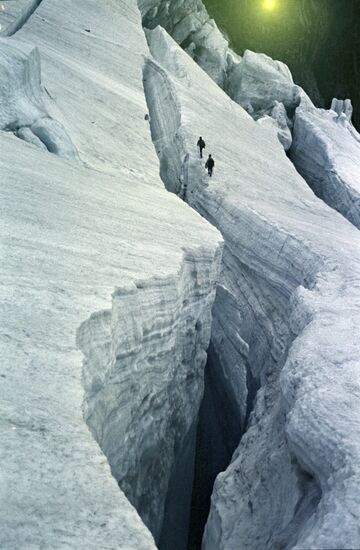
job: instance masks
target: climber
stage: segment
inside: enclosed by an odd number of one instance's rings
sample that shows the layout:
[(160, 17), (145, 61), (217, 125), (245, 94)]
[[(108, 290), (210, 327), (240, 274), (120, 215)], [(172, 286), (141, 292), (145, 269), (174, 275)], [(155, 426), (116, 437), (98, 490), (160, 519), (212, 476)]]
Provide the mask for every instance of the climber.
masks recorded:
[(212, 177), (213, 171), (215, 164), (215, 162), (211, 155), (210, 153), (209, 156), (204, 167), (208, 169), (208, 173), (210, 177)]
[(197, 147), (199, 148), (200, 154), (200, 158), (203, 158), (203, 149), (205, 149), (206, 145), (205, 141), (203, 140), (201, 136), (200, 137), (197, 143)]

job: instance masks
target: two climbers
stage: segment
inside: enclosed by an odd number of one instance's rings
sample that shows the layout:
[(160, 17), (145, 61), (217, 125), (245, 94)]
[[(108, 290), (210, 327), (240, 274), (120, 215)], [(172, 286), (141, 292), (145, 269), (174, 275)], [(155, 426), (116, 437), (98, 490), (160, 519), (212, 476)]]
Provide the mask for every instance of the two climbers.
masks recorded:
[[(205, 168), (207, 168), (209, 177), (212, 177), (215, 164), (215, 162), (211, 155), (211, 153), (206, 161)], [(201, 135), (197, 143), (197, 146), (199, 150), (200, 154), (200, 158), (203, 158), (203, 150), (205, 149), (206, 145), (206, 144)]]

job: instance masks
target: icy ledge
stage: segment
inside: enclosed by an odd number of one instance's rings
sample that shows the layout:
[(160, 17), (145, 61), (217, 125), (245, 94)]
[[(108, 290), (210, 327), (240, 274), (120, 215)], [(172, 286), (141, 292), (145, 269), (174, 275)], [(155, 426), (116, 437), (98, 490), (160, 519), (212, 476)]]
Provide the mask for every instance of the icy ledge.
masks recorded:
[[(203, 543), (204, 550), (296, 548), (330, 549), (359, 546), (359, 461), (360, 455), (359, 388), (355, 378), (359, 365), (360, 275), (360, 239), (357, 229), (316, 198), (285, 155), (273, 132), (257, 124), (207, 77), (160, 27), (146, 34), (154, 59), (147, 62), (144, 73), (145, 88), (151, 117), (153, 138), (168, 188), (172, 188), (221, 231), (225, 241), (221, 282), (215, 304), (212, 337), (213, 368), (217, 370), (217, 384), (222, 384), (232, 404), (236, 404), (236, 421), (246, 431), (227, 470), (217, 477)], [(201, 132), (217, 162), (213, 179), (207, 179), (195, 151), (196, 140)], [(247, 424), (247, 413), (250, 406), (253, 411)], [(252, 395), (259, 388), (255, 402)], [(211, 118), (207, 114), (211, 103)]]
[(108, 458), (114, 476), (125, 493), (157, 540), (168, 548), (180, 545), (179, 538), (183, 538), (185, 547), (189, 521), (197, 418), (203, 394), (204, 372), (211, 330), (211, 310), (215, 296), (215, 285), (221, 259), (221, 248), (215, 256), (213, 250), (199, 247), (196, 251), (184, 252), (184, 259), (180, 272), (170, 278), (159, 278), (134, 284), (127, 288), (119, 289), (113, 294), (112, 309), (92, 315), (79, 329), (78, 342), (86, 358), (83, 377), (86, 392), (85, 403), (85, 418), (95, 438)]

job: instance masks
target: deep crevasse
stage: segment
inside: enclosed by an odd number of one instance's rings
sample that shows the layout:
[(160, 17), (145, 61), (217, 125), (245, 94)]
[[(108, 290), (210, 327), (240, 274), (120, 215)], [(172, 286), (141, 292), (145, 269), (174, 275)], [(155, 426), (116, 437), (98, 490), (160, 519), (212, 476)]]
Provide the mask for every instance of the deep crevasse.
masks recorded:
[(176, 276), (137, 284), (129, 289), (118, 289), (113, 295), (112, 310), (95, 314), (78, 331), (78, 342), (86, 357), (84, 368), (85, 402), (85, 418), (95, 438), (108, 458), (114, 477), (153, 534), (157, 542), (166, 539), (166, 548), (185, 548), (189, 523), (197, 417), (203, 394), (204, 372), (211, 329), (211, 312), (221, 256), (221, 248), (216, 254), (211, 248), (185, 253), (183, 266)]
[[(226, 97), (160, 27), (147, 33), (152, 54), (161, 66), (150, 60), (145, 68), (145, 84), (155, 147), (163, 164), (163, 175), (170, 189), (174, 180), (180, 185), (176, 191), (222, 232), (225, 242), (220, 290), (215, 304), (212, 343), (220, 360), (218, 365), (238, 404), (239, 423), (244, 422), (246, 414), (248, 369), (261, 386), (247, 431), (227, 471), (219, 476), (215, 485), (210, 515), (204, 538), (204, 549), (269, 548), (320, 548), (356, 547), (360, 541), (355, 502), (359, 502), (357, 483), (358, 442), (357, 391), (352, 382), (356, 365), (351, 362), (358, 352), (356, 321), (359, 316), (359, 258), (354, 252), (354, 242), (359, 243), (358, 232), (314, 196), (286, 158), (271, 129), (262, 128)], [(215, 176), (210, 181), (205, 175), (195, 152), (197, 138), (201, 133), (216, 161)], [(169, 131), (168, 120), (177, 120), (178, 127)], [(168, 114), (180, 109), (177, 118)]]

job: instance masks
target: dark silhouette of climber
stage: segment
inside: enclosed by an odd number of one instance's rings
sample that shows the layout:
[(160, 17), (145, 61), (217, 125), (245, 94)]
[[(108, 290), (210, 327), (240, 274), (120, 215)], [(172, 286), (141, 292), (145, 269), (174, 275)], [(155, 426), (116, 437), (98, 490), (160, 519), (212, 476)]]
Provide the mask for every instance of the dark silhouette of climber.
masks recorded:
[(205, 149), (206, 145), (205, 141), (203, 140), (201, 136), (200, 137), (197, 143), (197, 147), (199, 148), (200, 154), (200, 158), (203, 158), (203, 149)]
[(211, 155), (212, 154), (210, 154), (206, 162), (205, 167), (206, 168), (208, 169), (208, 173), (211, 178), (213, 174), (214, 165), (215, 167), (215, 162)]

